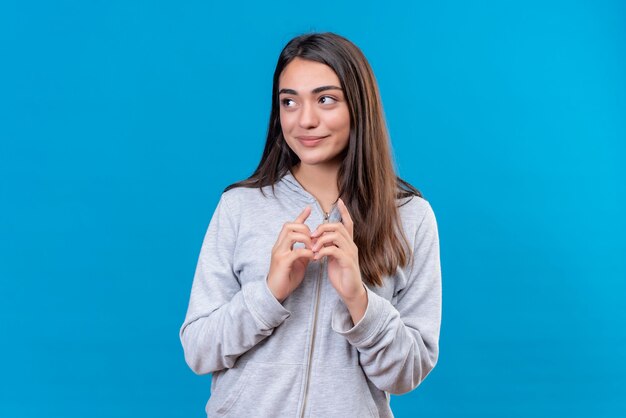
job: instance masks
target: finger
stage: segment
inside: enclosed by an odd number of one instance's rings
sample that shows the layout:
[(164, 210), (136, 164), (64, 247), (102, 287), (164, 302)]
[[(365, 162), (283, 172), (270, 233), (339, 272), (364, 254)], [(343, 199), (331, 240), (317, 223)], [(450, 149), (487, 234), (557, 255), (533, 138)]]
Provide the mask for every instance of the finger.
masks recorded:
[(328, 232), (321, 236), (313, 246), (312, 249), (315, 252), (328, 244), (332, 244), (342, 249), (345, 245), (345, 237), (344, 237), (336, 232)]
[(306, 248), (311, 249), (313, 245), (311, 238), (306, 234), (293, 231), (287, 235), (285, 240), (280, 243), (279, 247), (285, 250), (292, 250), (295, 243), (299, 242), (304, 244)]
[(310, 230), (307, 225), (298, 223), (289, 222), (284, 224), (277, 238), (276, 243), (277, 246), (282, 245), (279, 243), (282, 243), (290, 232), (293, 231), (299, 232), (310, 236)]
[(311, 235), (312, 238), (318, 237), (323, 234), (331, 232), (336, 232), (340, 233), (345, 236), (347, 240), (353, 241), (353, 238), (346, 229), (342, 223), (327, 223), (325, 224), (321, 224)]
[(332, 256), (332, 257), (337, 259), (343, 254), (342, 250), (335, 246), (327, 246), (329, 247), (324, 247), (321, 249), (316, 253), (315, 254), (313, 258), (314, 260), (318, 260), (325, 256)]
[(310, 235), (310, 230), (308, 226), (304, 224), (290, 222), (292, 223), (288, 223), (284, 224), (284, 228), (288, 231), (287, 232), (293, 231), (302, 233)]
[(315, 254), (309, 249), (304, 248), (300, 248), (290, 252), (286, 258), (287, 261), (289, 265), (290, 265), (297, 260), (301, 258), (305, 258), (310, 260), (314, 259)]
[(306, 219), (307, 219), (311, 212), (311, 206), (309, 205), (307, 205), (294, 222), (297, 223), (303, 224)]
[(312, 237), (317, 237), (321, 235), (326, 232), (331, 232), (336, 230), (340, 224), (338, 223), (323, 223), (318, 226), (311, 234)]
[(353, 222), (346, 204), (344, 202), (340, 197), (338, 200), (338, 206), (340, 213), (342, 217), (342, 222), (346, 229), (349, 234), (350, 238), (353, 238)]

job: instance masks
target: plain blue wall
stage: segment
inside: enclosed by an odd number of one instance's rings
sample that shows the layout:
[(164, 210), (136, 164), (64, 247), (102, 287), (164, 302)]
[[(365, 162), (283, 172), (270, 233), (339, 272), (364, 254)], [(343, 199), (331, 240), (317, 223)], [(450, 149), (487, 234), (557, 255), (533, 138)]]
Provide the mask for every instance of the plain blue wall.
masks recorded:
[(305, 31), (334, 31), (348, 37), (363, 49), (378, 76), (399, 173), (422, 191), (435, 209), (440, 229), (444, 293), (440, 362), (424, 383), (412, 393), (391, 399), (397, 417), (609, 417), (626, 416), (626, 221), (626, 4), (620, 1), (498, 2), (396, 2), (229, 3), (156, 1), (73, 1), (43, 2), (5, 0), (0, 4), (0, 371), (0, 417), (203, 417), (211, 378), (195, 376), (185, 364), (177, 332), (183, 320), (201, 241), (223, 186), (250, 175), (261, 154), (269, 111), (272, 71), (284, 42)]

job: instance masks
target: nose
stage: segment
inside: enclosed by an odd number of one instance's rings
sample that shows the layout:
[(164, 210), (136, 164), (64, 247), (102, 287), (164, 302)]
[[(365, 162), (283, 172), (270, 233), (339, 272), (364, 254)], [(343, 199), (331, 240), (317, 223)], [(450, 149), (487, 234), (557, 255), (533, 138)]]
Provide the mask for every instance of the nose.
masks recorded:
[(299, 125), (301, 128), (308, 129), (316, 127), (319, 123), (319, 119), (314, 105), (306, 103), (302, 106), (299, 118)]

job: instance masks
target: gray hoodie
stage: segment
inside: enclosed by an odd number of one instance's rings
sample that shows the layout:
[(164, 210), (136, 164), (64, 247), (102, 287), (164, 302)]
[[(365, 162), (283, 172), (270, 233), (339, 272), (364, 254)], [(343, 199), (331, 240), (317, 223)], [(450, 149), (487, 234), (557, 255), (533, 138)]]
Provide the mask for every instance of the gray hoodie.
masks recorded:
[(388, 395), (405, 393), (417, 387), (437, 363), (441, 310), (441, 276), (438, 232), (435, 216), (428, 201), (416, 196), (399, 202), (403, 228), (415, 254), (414, 262), (385, 278), (383, 287), (367, 286), (368, 305), (364, 316), (355, 326), (347, 309), (327, 278), (326, 260), (310, 261), (302, 284), (281, 303), (271, 294), (266, 281), (273, 246), (284, 223), (293, 221), (308, 203), (313, 211), (305, 222), (312, 232), (321, 223), (342, 221), (335, 205), (329, 214), (323, 213), (316, 199), (288, 172), (273, 188), (265, 187), (265, 198), (258, 189), (234, 188), (222, 194), (203, 241), (192, 286), (188, 310), (179, 332), (186, 362), (196, 374), (212, 373), (211, 394), (206, 406), (207, 416), (215, 417), (392, 417)]

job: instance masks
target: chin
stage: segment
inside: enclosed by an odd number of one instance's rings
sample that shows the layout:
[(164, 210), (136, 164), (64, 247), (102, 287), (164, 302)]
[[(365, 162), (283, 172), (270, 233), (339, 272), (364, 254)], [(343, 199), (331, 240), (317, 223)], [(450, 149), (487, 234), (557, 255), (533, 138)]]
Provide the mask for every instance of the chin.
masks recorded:
[(308, 149), (297, 146), (292, 148), (291, 148), (297, 156), (299, 158), (300, 162), (306, 165), (312, 165), (327, 164), (335, 161), (341, 157), (338, 156), (342, 153), (335, 154), (332, 149), (330, 150), (325, 147), (314, 148)]
[(304, 157), (306, 158), (298, 158), (300, 159), (300, 163), (307, 165), (315, 165), (322, 164), (328, 161), (327, 159), (319, 158), (308, 158)]
[(313, 166), (314, 165), (321, 165), (331, 163), (337, 161), (337, 157), (317, 157), (317, 158), (309, 156), (304, 156), (300, 157), (299, 155), (300, 161), (301, 163), (307, 165)]

